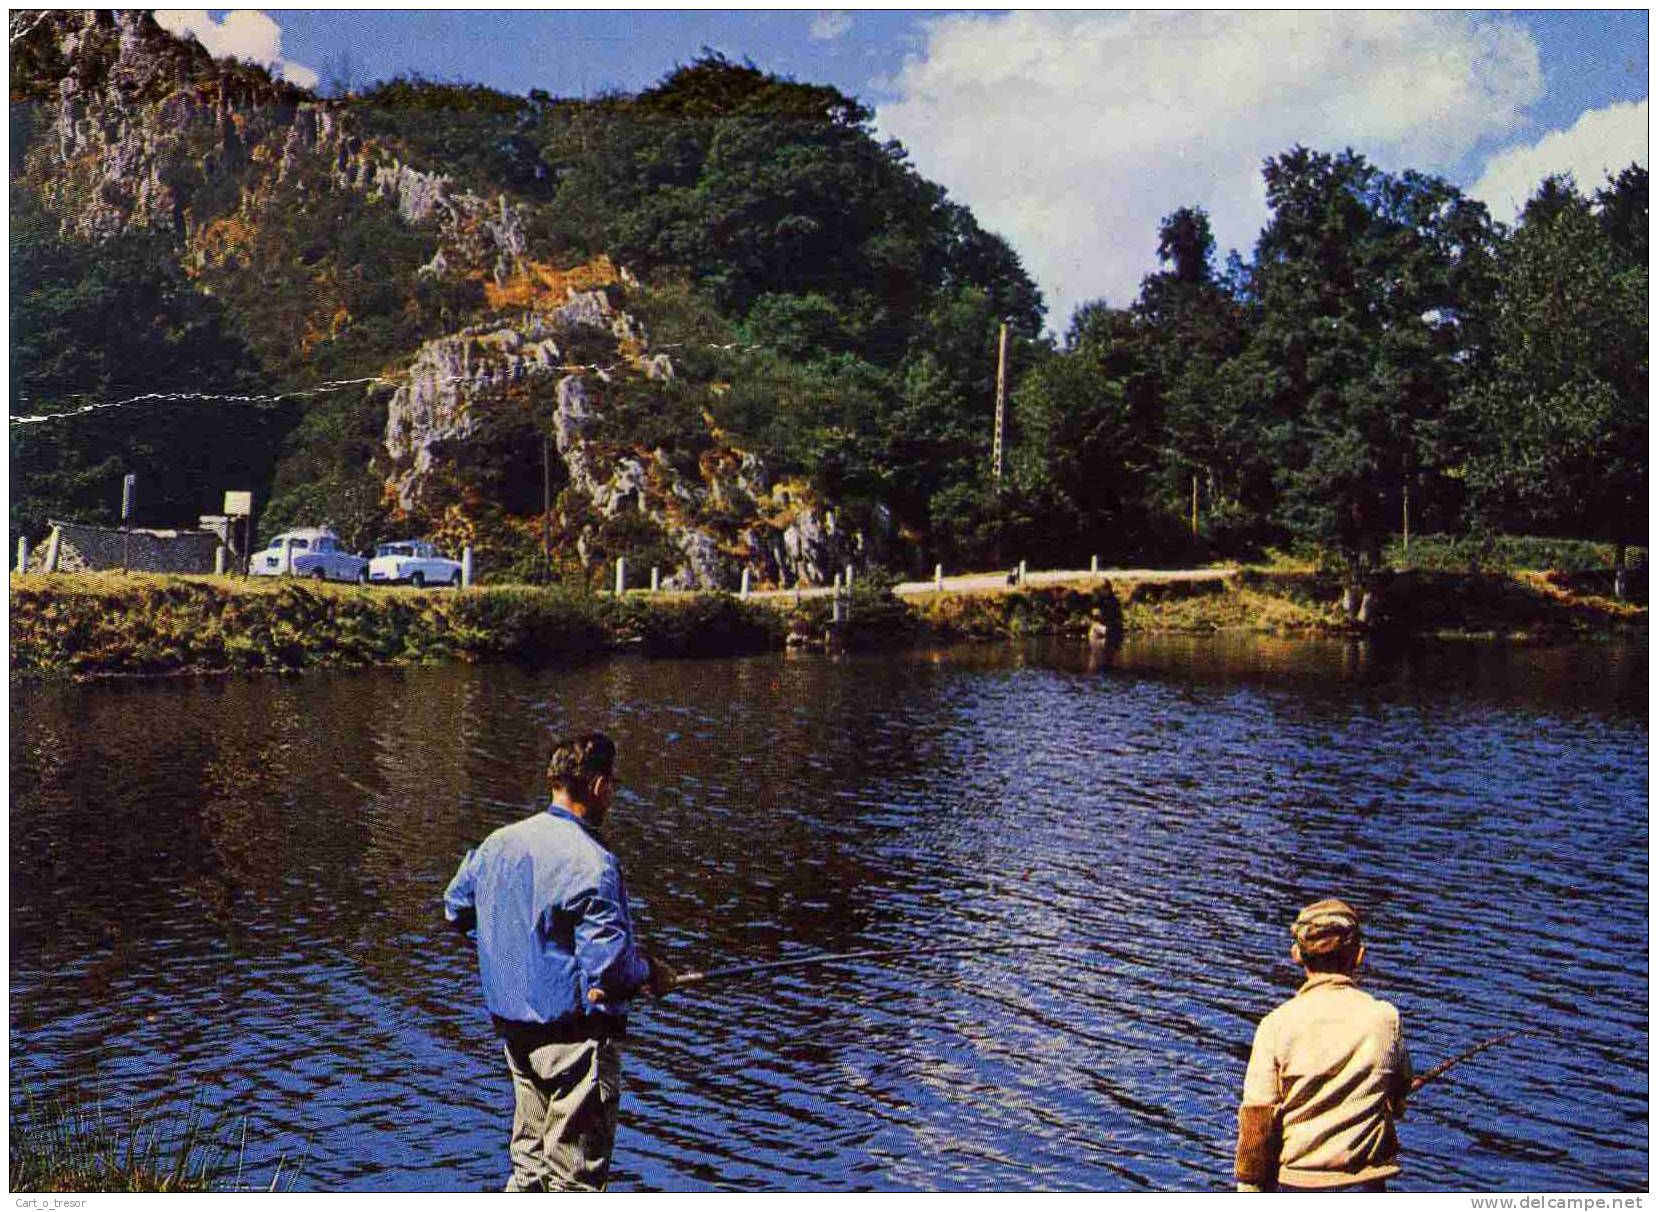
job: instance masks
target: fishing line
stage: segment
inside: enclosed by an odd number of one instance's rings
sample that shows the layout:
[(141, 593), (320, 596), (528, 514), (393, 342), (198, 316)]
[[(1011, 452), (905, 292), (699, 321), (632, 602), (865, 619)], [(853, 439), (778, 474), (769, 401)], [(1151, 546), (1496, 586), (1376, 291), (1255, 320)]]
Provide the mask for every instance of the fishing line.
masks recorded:
[(866, 959), (899, 958), (952, 954), (972, 954), (1007, 951), (1032, 946), (1031, 939), (996, 943), (957, 944), (931, 947), (885, 948), (793, 958), (758, 963), (729, 965), (703, 971), (689, 971), (677, 974), (672, 990), (699, 984), (767, 972), (798, 968), (836, 965)]

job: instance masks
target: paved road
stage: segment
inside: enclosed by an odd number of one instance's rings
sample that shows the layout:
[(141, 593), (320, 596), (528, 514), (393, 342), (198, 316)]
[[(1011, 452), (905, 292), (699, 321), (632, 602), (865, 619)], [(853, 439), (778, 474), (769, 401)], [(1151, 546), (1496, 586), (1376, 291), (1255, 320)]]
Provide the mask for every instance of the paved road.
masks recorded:
[[(1083, 585), (1104, 581), (1120, 583), (1219, 581), (1237, 574), (1234, 569), (1194, 569), (1172, 570), (1142, 569), (1105, 569), (1095, 574), (1087, 570), (1030, 571), (1024, 579), (1024, 586), (1033, 587), (1072, 583)], [(1015, 587), (1008, 585), (1007, 573), (980, 573), (943, 577), (942, 590), (947, 593), (987, 593), (1006, 592)], [(834, 593), (830, 586), (799, 589), (756, 591), (749, 595), (752, 599), (765, 600), (823, 597)], [(939, 592), (939, 583), (932, 580), (901, 583), (894, 587), (895, 595), (916, 596)]]

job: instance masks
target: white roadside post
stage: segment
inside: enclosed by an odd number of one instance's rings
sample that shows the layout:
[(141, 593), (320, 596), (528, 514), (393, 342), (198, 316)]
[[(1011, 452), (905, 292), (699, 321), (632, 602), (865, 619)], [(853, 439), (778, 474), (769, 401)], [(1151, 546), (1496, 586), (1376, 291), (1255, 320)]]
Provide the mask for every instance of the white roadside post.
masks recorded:
[(1020, 560), (1018, 568), (1018, 582), (1021, 586), (1025, 584), (1027, 569), (1025, 560)]
[(834, 624), (838, 625), (844, 622), (844, 606), (838, 575), (832, 591), (832, 620)]
[(20, 574), (27, 573), (28, 557), (28, 544), (26, 536), (20, 536), (17, 545), (16, 570)]
[(463, 546), (461, 565), (462, 588), (468, 588), (472, 586), (474, 574), (473, 550), (470, 545)]
[(750, 570), (746, 567), (742, 569), (741, 575), (740, 596), (743, 598), (748, 598), (750, 591)]
[(659, 574), (659, 567), (652, 566), (651, 575), (651, 591), (653, 594), (659, 592), (660, 581)]
[(626, 566), (625, 557), (618, 557), (616, 562), (615, 585), (615, 594), (619, 597), (625, 593), (626, 583)]
[(227, 547), (221, 543), (215, 548), (214, 557), (214, 575), (222, 577), (225, 573), (227, 558)]
[(59, 527), (54, 527), (49, 538), (46, 556), (44, 571), (48, 573), (55, 573), (58, 567), (60, 551), (61, 531)]
[(852, 564), (848, 563), (845, 570), (845, 585), (849, 593), (853, 587), (854, 575), (854, 568)]
[(935, 583), (935, 592), (942, 593), (944, 588), (943, 579), (943, 569), (942, 564), (936, 564), (935, 569), (934, 581)]
[(1099, 559), (1098, 554), (1091, 556), (1090, 574), (1097, 576), (1099, 573)]

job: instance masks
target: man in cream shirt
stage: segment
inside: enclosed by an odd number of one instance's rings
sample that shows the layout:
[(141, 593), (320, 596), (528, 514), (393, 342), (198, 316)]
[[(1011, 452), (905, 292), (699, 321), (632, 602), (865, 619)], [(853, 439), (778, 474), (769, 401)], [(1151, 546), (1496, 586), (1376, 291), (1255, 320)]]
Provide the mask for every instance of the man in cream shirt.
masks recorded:
[(1365, 956), (1358, 912), (1343, 901), (1327, 898), (1306, 907), (1294, 921), (1291, 957), (1306, 969), (1307, 979), (1294, 997), (1268, 1014), (1258, 1026), (1246, 1074), (1239, 1123), (1237, 1173), (1239, 1190), (1385, 1190), (1386, 1180), (1399, 1172), (1394, 1120), (1403, 1114), (1413, 1075), (1395, 1007), (1362, 991), (1353, 979)]

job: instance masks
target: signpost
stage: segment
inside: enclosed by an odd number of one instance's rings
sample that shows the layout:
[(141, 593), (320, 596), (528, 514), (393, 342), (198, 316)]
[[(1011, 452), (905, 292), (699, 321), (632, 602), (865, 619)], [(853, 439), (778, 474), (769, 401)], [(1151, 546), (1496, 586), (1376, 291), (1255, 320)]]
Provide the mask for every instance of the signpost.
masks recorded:
[(227, 518), (240, 518), (242, 522), (243, 549), (238, 555), (238, 561), (242, 575), (247, 575), (249, 560), (251, 556), (251, 521), (252, 495), (251, 491), (225, 491), (223, 511)]
[(130, 520), (134, 512), (136, 491), (136, 474), (129, 473), (124, 477), (122, 494), (121, 515), (121, 526), (123, 538), (123, 573), (129, 571), (130, 561)]

